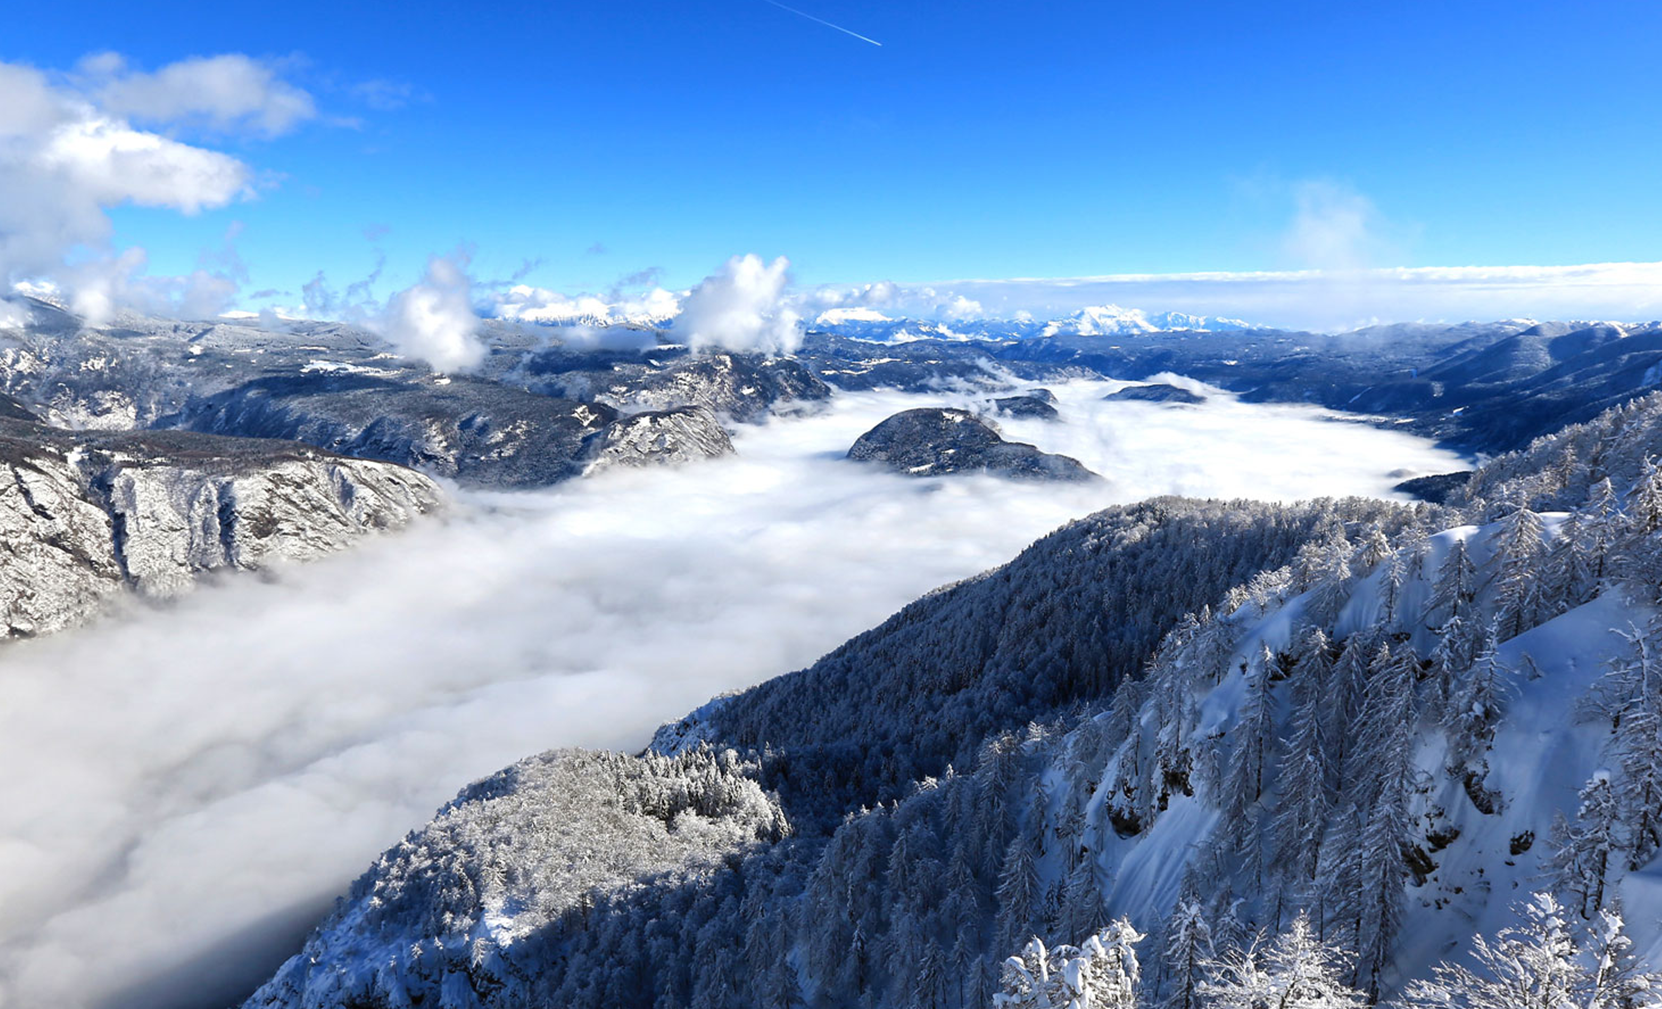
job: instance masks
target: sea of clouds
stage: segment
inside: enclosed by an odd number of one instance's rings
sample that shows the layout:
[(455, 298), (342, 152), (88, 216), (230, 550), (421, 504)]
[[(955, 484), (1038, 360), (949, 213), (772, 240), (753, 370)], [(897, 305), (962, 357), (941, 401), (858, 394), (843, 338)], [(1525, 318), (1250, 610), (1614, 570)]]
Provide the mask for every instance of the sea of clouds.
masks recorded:
[(296, 946), (356, 874), (467, 782), (541, 749), (568, 745), (639, 749), (655, 727), (715, 695), (803, 665), (927, 591), (1005, 561), (1049, 529), (1110, 504), (1166, 493), (1287, 499), (1341, 493), (1383, 494), (1404, 474), (1460, 469), (1464, 461), (1405, 434), (1334, 420), (1318, 410), (1242, 404), (1215, 390), (1200, 408), (1101, 400), (1122, 382), (1053, 385), (1065, 420), (1004, 422), (1006, 435), (1074, 455), (1108, 479), (1090, 485), (1017, 483), (981, 477), (914, 480), (841, 459), (852, 440), (885, 416), (909, 406), (975, 402), (972, 394), (841, 393), (824, 412), (737, 430), (737, 457), (671, 470), (620, 471), (530, 494), (459, 493), (451, 513), (331, 559), (262, 576), (233, 576), (166, 607), (137, 606), (76, 632), (7, 647), (0, 689), (0, 1004), (67, 1008), (222, 1006), (244, 995)]

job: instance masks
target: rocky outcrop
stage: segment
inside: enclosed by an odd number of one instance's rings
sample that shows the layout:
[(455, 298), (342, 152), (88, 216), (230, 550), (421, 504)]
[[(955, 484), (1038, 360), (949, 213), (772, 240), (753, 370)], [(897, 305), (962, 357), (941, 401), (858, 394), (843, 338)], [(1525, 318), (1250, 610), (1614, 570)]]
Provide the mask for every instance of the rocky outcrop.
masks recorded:
[(1181, 404), (1198, 404), (1205, 401), (1205, 397), (1185, 389), (1163, 383), (1128, 386), (1104, 397), (1105, 401), (1139, 401)]
[(0, 639), (59, 631), (88, 617), (110, 596), (127, 590), (152, 599), (185, 592), (203, 572), (219, 569), (259, 569), (283, 560), (309, 560), (345, 547), (368, 532), (399, 527), (441, 503), (441, 491), (424, 476), (402, 467), (335, 456), (309, 447), (175, 432), (70, 432), (19, 419), (0, 419)]
[(1467, 470), (1449, 473), (1428, 475), (1408, 479), (1394, 485), (1392, 489), (1398, 492), (1411, 495), (1421, 500), (1434, 504), (1446, 504), (1455, 492), (1465, 488), (1475, 471)]
[(687, 407), (664, 411), (650, 411), (618, 419), (594, 435), (585, 447), (586, 475), (618, 466), (637, 467), (658, 464), (681, 464), (697, 459), (714, 458), (733, 453), (733, 443), (712, 412), (704, 407)]
[(1047, 390), (1038, 389), (1021, 395), (997, 398), (992, 401), (994, 410), (1001, 415), (1019, 418), (1033, 418), (1045, 420), (1057, 420), (1060, 415), (1054, 405), (1055, 396)]
[(849, 450), (847, 459), (881, 463), (896, 471), (915, 476), (930, 476), (981, 471), (1006, 478), (1071, 481), (1097, 479), (1097, 475), (1070, 457), (1045, 453), (1031, 444), (1005, 441), (995, 429), (966, 410), (950, 408), (919, 408), (895, 414), (861, 436)]

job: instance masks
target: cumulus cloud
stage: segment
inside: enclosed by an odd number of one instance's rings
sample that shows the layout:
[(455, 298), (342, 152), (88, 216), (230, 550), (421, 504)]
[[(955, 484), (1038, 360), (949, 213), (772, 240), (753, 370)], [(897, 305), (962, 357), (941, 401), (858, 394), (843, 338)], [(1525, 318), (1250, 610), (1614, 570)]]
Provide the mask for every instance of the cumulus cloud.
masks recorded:
[(195, 123), (262, 134), (281, 132), (310, 114), (310, 97), (277, 78), (273, 68), (239, 56), (186, 60), (149, 74), (130, 72), (119, 57), (107, 54), (84, 61), (77, 74), (56, 81), (33, 67), (0, 63), (0, 226), (0, 280), (9, 285), (30, 279), (54, 282), (100, 322), (116, 305), (136, 302), (147, 308), (199, 308), (219, 298), (229, 274), (205, 270), (187, 277), (157, 278), (143, 276), (146, 259), (142, 249), (111, 250), (108, 208), (126, 204), (162, 208), (192, 215), (252, 196), (252, 169), (235, 157), (134, 126), (134, 120), (170, 128)]
[(753, 253), (730, 258), (723, 268), (697, 285), (684, 300), (674, 327), (678, 337), (694, 348), (719, 347), (731, 350), (790, 354), (801, 342), (800, 314), (785, 299), (789, 261), (782, 255), (769, 264)]
[(448, 257), (431, 256), (424, 276), (417, 283), (389, 298), (383, 317), (379, 320), (381, 331), (402, 355), (425, 361), (438, 371), (446, 373), (468, 371), (482, 362), (488, 351), (477, 335), (478, 319), (471, 301), (471, 282), (466, 271), (469, 257), (459, 251)]
[(835, 459), (862, 432), (900, 408), (972, 401), (962, 397), (849, 392), (816, 416), (740, 428), (737, 456), (674, 470), (617, 471), (537, 493), (464, 495), (449, 515), (315, 564), (226, 581), (172, 604), (53, 638), (8, 645), (0, 698), (0, 957), (0, 1003), (21, 1006), (202, 1009), (234, 1003), (291, 952), (355, 875), (468, 781), (549, 746), (579, 745), (638, 750), (654, 728), (716, 694), (806, 664), (924, 592), (1007, 560), (1039, 534), (1108, 504), (1166, 492), (1287, 498), (1386, 491), (1392, 470), (1448, 471), (1462, 461), (1401, 433), (1327, 421), (1313, 409), (1242, 404), (1220, 394), (1195, 409), (1100, 400), (1121, 383), (1056, 384), (1062, 422), (1000, 422), (1009, 435), (1076, 455), (1110, 480), (1064, 487), (973, 478), (917, 480)]

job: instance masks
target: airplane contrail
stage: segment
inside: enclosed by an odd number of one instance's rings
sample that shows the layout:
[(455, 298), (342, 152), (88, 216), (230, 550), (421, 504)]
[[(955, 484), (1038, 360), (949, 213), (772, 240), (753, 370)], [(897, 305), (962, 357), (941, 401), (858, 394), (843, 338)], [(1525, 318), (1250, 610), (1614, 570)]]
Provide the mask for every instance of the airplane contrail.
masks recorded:
[(786, 5), (775, 0), (764, 0), (769, 4), (856, 38), (881, 48), (882, 43), (873, 39), (792, 7)]

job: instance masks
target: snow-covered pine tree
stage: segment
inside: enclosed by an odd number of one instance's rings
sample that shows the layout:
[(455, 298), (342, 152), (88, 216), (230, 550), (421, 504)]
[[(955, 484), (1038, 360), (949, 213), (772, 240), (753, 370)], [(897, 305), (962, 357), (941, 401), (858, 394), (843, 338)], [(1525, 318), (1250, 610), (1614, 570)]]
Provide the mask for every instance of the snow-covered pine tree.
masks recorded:
[(1425, 618), (1427, 626), (1436, 627), (1454, 616), (1468, 617), (1477, 591), (1477, 570), (1468, 553), (1464, 539), (1456, 539), (1439, 569)]
[(1349, 555), (1350, 544), (1341, 535), (1323, 546), (1321, 573), (1309, 598), (1307, 607), (1311, 620), (1319, 626), (1328, 626), (1332, 624), (1349, 598), (1353, 581)]
[(1277, 664), (1274, 654), (1264, 645), (1260, 643), (1259, 656), (1247, 667), (1244, 699), (1241, 705), (1239, 719), (1233, 731), (1234, 738), (1229, 767), (1224, 785), (1225, 797), (1223, 830), (1237, 848), (1247, 837), (1250, 809), (1257, 803), (1265, 788), (1265, 770), (1273, 762), (1276, 741), (1274, 701), (1271, 691), (1272, 677)]
[(1061, 931), (1068, 935), (1094, 935), (1108, 920), (1108, 911), (1104, 899), (1105, 884), (1100, 866), (1095, 858), (1089, 855), (1078, 861), (1068, 876), (1063, 897), (1063, 910), (1061, 918)]
[(1375, 521), (1370, 526), (1356, 550), (1353, 570), (1359, 576), (1366, 576), (1392, 553), (1389, 541), (1379, 524)]
[(918, 1009), (948, 1009), (946, 998), (950, 980), (946, 955), (934, 937), (930, 936), (926, 941), (912, 981), (909, 1005)]
[(1212, 942), (1212, 931), (1192, 877), (1185, 878), (1185, 885), (1166, 924), (1162, 960), (1165, 994), (1160, 1009), (1200, 1009), (1199, 986), (1206, 977), (1204, 965), (1216, 957)]
[(1294, 702), (1290, 736), (1285, 742), (1278, 777), (1281, 792), (1274, 816), (1274, 857), (1289, 884), (1301, 889), (1309, 886), (1315, 879), (1321, 839), (1331, 805), (1330, 783), (1334, 775), (1328, 763), (1327, 744), (1323, 735), (1324, 709), (1327, 704), (1325, 667), (1326, 640), (1318, 628), (1305, 640), (1305, 651), (1294, 671)]
[(1509, 672), (1500, 660), (1492, 627), (1478, 642), (1476, 657), (1466, 672), (1456, 681), (1447, 722), (1450, 734), (1448, 765), (1454, 771), (1478, 771), (1484, 767), (1484, 757), (1492, 740), (1494, 728), (1500, 717), (1508, 688)]
[(1258, 1009), (1292, 1007), (1299, 1009), (1362, 1009), (1370, 1003), (1362, 993), (1343, 983), (1338, 953), (1318, 940), (1306, 915), (1301, 913), (1265, 950), (1258, 944), (1207, 963), (1211, 978), (1198, 987), (1207, 1009)]
[(1337, 771), (1345, 769), (1352, 744), (1351, 732), (1365, 699), (1369, 677), (1369, 665), (1380, 639), (1377, 629), (1370, 628), (1353, 633), (1347, 637), (1330, 673), (1323, 738), (1330, 743), (1330, 760)]
[(1605, 908), (1605, 895), (1622, 863), (1625, 844), (1621, 829), (1621, 811), (1608, 771), (1600, 770), (1592, 776), (1579, 793), (1580, 803), (1575, 822), (1571, 823), (1560, 814), (1555, 821), (1553, 831), (1554, 851), (1546, 865), (1558, 893), (1575, 899), (1572, 905), (1587, 920)]
[(1662, 1004), (1662, 976), (1642, 972), (1627, 956), (1628, 944), (1618, 915), (1601, 916), (1592, 931), (1578, 936), (1568, 923), (1565, 911), (1549, 893), (1538, 893), (1521, 908), (1522, 924), (1502, 930), (1493, 941), (1480, 935), (1474, 941), (1475, 968), (1447, 963), (1436, 965), (1430, 978), (1410, 981), (1399, 1004), (1405, 1009), (1516, 1009), (1534, 1007), (1589, 1009), (1653, 1009)]
[(1500, 641), (1517, 636), (1535, 625), (1538, 599), (1536, 581), (1538, 560), (1544, 551), (1544, 526), (1538, 514), (1526, 507), (1519, 507), (1503, 520), (1497, 539), (1495, 562), (1498, 566), (1494, 580), (1496, 622)]
[(1457, 615), (1445, 622), (1439, 632), (1438, 641), (1430, 657), (1432, 667), (1427, 699), (1430, 715), (1437, 720), (1446, 721), (1452, 716), (1456, 693), (1477, 655), (1478, 641), (1475, 627), (1464, 618)]
[(1038, 873), (1036, 855), (1030, 835), (1024, 830), (1011, 840), (1007, 848), (996, 892), (999, 904), (997, 939), (1000, 947), (1006, 949), (1017, 947), (1035, 932), (1040, 904), (1043, 898), (1042, 884)]

